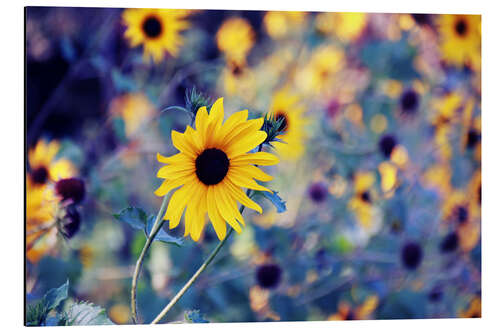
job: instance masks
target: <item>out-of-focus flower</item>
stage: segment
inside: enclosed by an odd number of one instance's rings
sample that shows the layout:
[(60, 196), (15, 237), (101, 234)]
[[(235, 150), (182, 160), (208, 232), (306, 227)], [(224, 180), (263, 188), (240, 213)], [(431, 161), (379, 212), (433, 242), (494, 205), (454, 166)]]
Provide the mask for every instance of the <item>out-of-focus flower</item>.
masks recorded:
[(135, 134), (137, 130), (147, 122), (156, 112), (156, 108), (143, 93), (130, 93), (115, 98), (111, 101), (110, 108), (110, 113), (114, 116), (118, 116), (122, 118), (125, 124), (125, 132), (128, 138)]
[(387, 193), (393, 190), (395, 187), (397, 183), (397, 173), (398, 169), (397, 168), (392, 162), (387, 162), (387, 161), (381, 163), (378, 168), (381, 178), (381, 186), (383, 193)]
[(482, 313), (481, 304), (481, 298), (479, 297), (474, 297), (470, 302), (468, 308), (459, 312), (459, 317), (466, 318), (480, 318)]
[(269, 113), (274, 119), (282, 121), (279, 130), (285, 133), (276, 137), (283, 142), (274, 142), (273, 145), (276, 149), (279, 155), (286, 159), (293, 160), (297, 159), (304, 153), (305, 149), (304, 140), (305, 142), (305, 128), (308, 121), (303, 115), (305, 109), (298, 96), (291, 93), (287, 90), (279, 90), (273, 97), (269, 109)]
[(308, 190), (308, 193), (310, 198), (313, 202), (318, 204), (322, 203), (327, 199), (329, 192), (327, 185), (323, 182), (318, 182), (311, 184), (311, 185)]
[(35, 263), (39, 261), (55, 244), (57, 240), (56, 235), (58, 230), (53, 227), (55, 222), (58, 209), (58, 202), (57, 197), (52, 187), (35, 185), (28, 175), (26, 181), (26, 231), (27, 257), (30, 262)]
[(379, 212), (377, 207), (373, 205), (374, 196), (376, 196), (376, 193), (373, 187), (375, 182), (375, 175), (371, 172), (357, 172), (354, 178), (354, 196), (349, 202), (348, 206), (355, 214), (362, 227), (367, 230), (377, 229), (380, 223), (379, 218)]
[(303, 12), (291, 11), (269, 11), (264, 15), (263, 22), (266, 30), (271, 37), (277, 39), (282, 38), (287, 35), (301, 27), (307, 14), (308, 13)]
[(227, 20), (223, 23), (217, 32), (216, 37), (217, 46), (226, 56), (229, 61), (233, 61), (239, 64), (244, 64), (246, 61), (246, 57), (248, 53), (254, 45), (254, 32), (250, 24), (244, 19), (235, 17)]
[(444, 195), (451, 191), (451, 169), (449, 165), (450, 164), (440, 163), (431, 166), (423, 173), (422, 180), (423, 184), (427, 187), (440, 191), (438, 192)]
[(254, 71), (245, 64), (241, 64), (237, 62), (230, 61), (222, 71), (220, 79), (220, 86), (227, 96), (236, 96), (241, 98), (247, 102), (251, 102), (255, 98), (256, 92), (256, 83), (257, 83)]
[(35, 147), (29, 150), (28, 155), (28, 160), (30, 167), (29, 177), (33, 186), (42, 185), (46, 184), (49, 181), (56, 181), (62, 178), (69, 178), (76, 174), (75, 166), (67, 158), (56, 158), (60, 148), (60, 145), (58, 141), (47, 142), (43, 139), (38, 141)]
[(346, 301), (341, 301), (338, 306), (338, 312), (328, 317), (328, 320), (362, 320), (371, 319), (371, 315), (376, 309), (379, 303), (379, 298), (375, 295), (371, 295), (366, 298), (362, 304), (354, 308)]
[(341, 41), (346, 42), (355, 41), (360, 36), (367, 24), (368, 15), (365, 13), (319, 13), (315, 21), (317, 30), (324, 34), (333, 34), (338, 37)]
[(108, 313), (110, 318), (114, 323), (119, 324), (125, 324), (129, 323), (130, 313), (129, 306), (122, 304), (115, 304), (110, 308)]
[(345, 62), (345, 58), (343, 50), (331, 45), (326, 45), (314, 50), (311, 59), (297, 77), (297, 85), (305, 92), (311, 94), (317, 94), (326, 90), (332, 85), (335, 79), (334, 75), (343, 68)]
[(438, 24), (441, 40), (441, 50), (443, 59), (448, 63), (454, 66), (461, 67), (466, 65), (475, 70), (479, 70), (481, 65), (481, 17), (478, 15), (439, 15)]
[(122, 15), (123, 22), (126, 26), (125, 36), (128, 40), (131, 47), (143, 46), (143, 58), (147, 61), (152, 58), (154, 62), (158, 63), (162, 61), (167, 51), (172, 56), (177, 56), (180, 48), (183, 43), (181, 32), (189, 27), (189, 23), (185, 19), (190, 14), (189, 10), (169, 9), (125, 9)]
[(223, 99), (219, 98), (213, 105), (209, 114), (205, 106), (196, 113), (195, 130), (189, 125), (183, 134), (172, 130), (172, 143), (180, 152), (167, 158), (157, 153), (158, 162), (166, 164), (157, 172), (157, 177), (164, 179), (163, 184), (154, 192), (158, 196), (164, 196), (172, 190), (180, 186), (171, 197), (164, 219), (169, 220), (170, 229), (177, 227), (185, 208), (185, 236), (190, 235), (193, 240), (198, 241), (206, 223), (205, 214), (207, 213), (219, 239), (223, 240), (226, 235), (226, 221), (239, 233), (245, 222), (237, 206), (237, 201), (250, 208), (262, 213), (262, 208), (248, 197), (241, 188), (244, 187), (260, 191), (271, 191), (255, 182), (254, 178), (261, 181), (269, 181), (273, 178), (254, 165), (273, 165), (278, 163), (278, 157), (266, 152), (247, 153), (262, 143), (268, 135), (261, 130), (264, 118), (247, 120), (248, 110), (233, 113), (223, 125), (224, 116)]

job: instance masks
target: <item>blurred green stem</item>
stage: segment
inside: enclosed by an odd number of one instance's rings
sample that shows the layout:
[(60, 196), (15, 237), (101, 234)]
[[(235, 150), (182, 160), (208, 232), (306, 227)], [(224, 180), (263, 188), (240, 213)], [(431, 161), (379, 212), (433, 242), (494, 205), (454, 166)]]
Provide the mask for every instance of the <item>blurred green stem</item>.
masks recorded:
[(131, 290), (131, 305), (132, 319), (135, 325), (137, 322), (137, 303), (136, 298), (137, 282), (139, 274), (140, 273), (145, 256), (151, 245), (156, 235), (159, 231), (162, 226), (164, 221), (163, 218), (166, 210), (169, 197), (170, 196), (166, 195), (163, 200), (159, 211), (155, 219), (155, 221), (150, 234), (148, 236), (146, 242), (138, 259), (136, 263), (135, 269), (133, 274)]
[[(150, 324), (156, 324), (160, 321), (185, 293), (194, 283), (201, 274), (208, 266), (213, 260), (233, 232), (231, 227), (226, 236), (217, 246), (211, 253), (210, 255), (202, 264), (189, 280), (156, 317)], [(244, 207), (243, 204), (240, 208), (240, 213), (243, 213)], [(248, 196), (249, 191), (247, 191)]]

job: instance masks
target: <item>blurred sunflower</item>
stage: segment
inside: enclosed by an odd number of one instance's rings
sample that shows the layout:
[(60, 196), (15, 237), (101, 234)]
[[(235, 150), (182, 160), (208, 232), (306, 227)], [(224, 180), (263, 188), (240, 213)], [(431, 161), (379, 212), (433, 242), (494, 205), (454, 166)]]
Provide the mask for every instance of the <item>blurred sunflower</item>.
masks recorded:
[(235, 17), (227, 20), (223, 23), (217, 32), (216, 37), (217, 46), (226, 56), (229, 61), (233, 61), (239, 64), (245, 63), (247, 54), (254, 45), (255, 35), (251, 25), (244, 19)]
[(279, 163), (278, 157), (266, 152), (247, 153), (262, 143), (268, 135), (260, 130), (263, 124), (264, 118), (247, 120), (248, 110), (236, 112), (223, 123), (224, 114), (223, 99), (219, 98), (213, 105), (209, 114), (206, 107), (202, 107), (197, 111), (194, 129), (189, 125), (183, 134), (172, 130), (172, 143), (180, 152), (175, 155), (167, 157), (157, 154), (158, 162), (167, 164), (158, 171), (157, 177), (165, 179), (162, 184), (154, 193), (158, 196), (164, 196), (173, 189), (180, 187), (171, 197), (164, 219), (169, 220), (170, 228), (176, 228), (185, 209), (185, 236), (190, 235), (194, 241), (198, 241), (205, 224), (205, 217), (207, 213), (218, 237), (221, 241), (226, 235), (226, 221), (239, 233), (245, 222), (237, 206), (237, 201), (250, 208), (262, 213), (262, 208), (245, 194), (241, 187), (262, 191), (271, 191), (255, 182), (254, 178), (261, 181), (269, 181), (273, 178), (254, 165), (271, 165)]
[(68, 178), (74, 176), (76, 172), (75, 168), (69, 160), (65, 158), (56, 158), (60, 148), (59, 142), (55, 141), (47, 142), (43, 139), (38, 141), (35, 147), (29, 150), (28, 155), (28, 160), (30, 167), (29, 177), (33, 186), (42, 185), (46, 184), (49, 181), (56, 181), (62, 178)]
[(449, 64), (460, 67), (466, 65), (470, 66), (473, 70), (479, 70), (481, 65), (481, 17), (478, 15), (439, 15), (438, 25), (440, 34), (442, 41), (441, 46), (441, 50), (443, 58)]
[(304, 131), (308, 121), (303, 115), (305, 111), (304, 106), (299, 103), (299, 97), (290, 93), (288, 90), (283, 89), (274, 94), (269, 110), (269, 115), (273, 117), (277, 120), (282, 120), (279, 130), (285, 133), (284, 134), (276, 137), (284, 142), (273, 142), (279, 155), (287, 159), (294, 160), (303, 155), (305, 148), (304, 142), (305, 140), (305, 135)]
[(133, 93), (127, 94), (115, 98), (111, 101), (110, 108), (110, 113), (115, 116), (119, 116), (124, 120), (125, 126), (125, 130), (127, 137), (132, 136), (155, 112), (155, 107), (143, 93)]
[(324, 34), (333, 34), (338, 37), (341, 41), (346, 42), (353, 41), (359, 38), (367, 24), (367, 13), (341, 13), (325, 12), (317, 15), (315, 24), (317, 30)]
[(329, 45), (327, 46), (323, 46), (315, 50), (309, 62), (297, 77), (297, 82), (304, 92), (313, 94), (317, 94), (318, 92), (322, 92), (333, 84), (334, 80), (334, 74), (341, 70), (345, 62), (345, 57), (342, 50), (334, 46)]
[(190, 14), (189, 10), (169, 9), (126, 9), (122, 15), (123, 22), (127, 27), (125, 34), (132, 48), (142, 44), (144, 50), (143, 55), (145, 60), (152, 58), (154, 62), (159, 63), (163, 58), (166, 52), (173, 56), (177, 56), (180, 48), (183, 42), (182, 36), (180, 35), (181, 31), (189, 27), (189, 23), (184, 19)]
[(263, 22), (267, 32), (272, 38), (278, 39), (284, 37), (292, 31), (296, 30), (301, 26), (304, 21), (305, 17), (307, 13), (303, 12), (291, 11), (268, 11), (263, 18)]
[(379, 213), (377, 208), (373, 204), (374, 197), (376, 194), (373, 187), (376, 179), (374, 173), (370, 172), (357, 172), (354, 178), (354, 196), (349, 202), (348, 206), (355, 214), (362, 227), (368, 230), (375, 229), (378, 227), (378, 222)]
[(236, 62), (230, 61), (221, 73), (220, 84), (222, 90), (229, 96), (237, 96), (248, 102), (252, 101), (255, 97), (256, 89), (256, 80), (254, 72), (244, 64), (240, 64)]
[(54, 224), (58, 210), (58, 200), (53, 187), (36, 185), (28, 175), (26, 178), (26, 237), (27, 251), (26, 255), (29, 261), (33, 263), (38, 262), (43, 255), (51, 249), (56, 242), (56, 238), (57, 230)]

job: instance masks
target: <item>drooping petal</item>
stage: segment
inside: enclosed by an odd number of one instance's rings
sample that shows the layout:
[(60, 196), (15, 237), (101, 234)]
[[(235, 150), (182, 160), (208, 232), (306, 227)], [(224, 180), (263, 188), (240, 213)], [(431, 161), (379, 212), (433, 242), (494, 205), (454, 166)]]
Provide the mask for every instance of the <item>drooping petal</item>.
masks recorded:
[(267, 137), (266, 132), (262, 131), (257, 131), (238, 141), (226, 148), (226, 153), (230, 159), (246, 153), (260, 145)]
[(225, 179), (223, 183), (227, 186), (226, 187), (230, 192), (232, 197), (233, 197), (240, 202), (240, 203), (249, 208), (257, 211), (262, 214), (262, 208), (256, 203), (247, 196), (241, 188), (233, 183), (227, 179)]
[(260, 185), (253, 179), (241, 174), (234, 171), (236, 169), (232, 168), (234, 169), (230, 169), (226, 177), (233, 183), (238, 186), (256, 190), (261, 191), (263, 191), (272, 192), (272, 191), (261, 185)]
[(226, 222), (230, 224), (238, 233), (241, 233), (241, 227), (236, 220), (234, 216), (234, 213), (231, 206), (226, 198), (225, 193), (222, 191), (223, 185), (217, 185), (215, 186), (210, 186), (213, 188), (214, 198), (217, 198), (216, 203), (217, 208), (220, 214)]
[(216, 199), (213, 190), (213, 186), (208, 187), (206, 200), (207, 204), (208, 215), (210, 220), (219, 239), (220, 240), (224, 239), (226, 235), (226, 223), (223, 219), (218, 210), (216, 204)]
[(192, 146), (186, 139), (183, 134), (174, 130), (172, 130), (171, 135), (173, 145), (181, 152), (186, 154), (193, 158), (196, 158), (196, 154), (195, 147)]
[(232, 166), (231, 169), (236, 173), (244, 175), (250, 178), (254, 178), (261, 181), (265, 181), (265, 182), (273, 180), (273, 177), (269, 175), (257, 167), (249, 164), (250, 165), (242, 166)]

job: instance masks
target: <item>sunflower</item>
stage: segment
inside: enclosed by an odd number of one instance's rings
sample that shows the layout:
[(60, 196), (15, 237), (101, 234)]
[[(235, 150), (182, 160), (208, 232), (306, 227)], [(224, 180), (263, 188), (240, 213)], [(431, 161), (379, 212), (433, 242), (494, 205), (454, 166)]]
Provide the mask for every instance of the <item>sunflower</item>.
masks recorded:
[(304, 106), (299, 103), (299, 97), (288, 92), (287, 90), (283, 89), (274, 94), (270, 105), (269, 114), (278, 120), (283, 119), (279, 129), (284, 132), (284, 134), (276, 137), (284, 142), (273, 143), (279, 155), (287, 159), (292, 160), (299, 158), (303, 154), (305, 149), (304, 142), (305, 141), (304, 128), (307, 123), (307, 119), (302, 116), (305, 111)]
[(30, 167), (30, 181), (33, 186), (46, 184), (49, 181), (56, 181), (62, 178), (70, 178), (76, 174), (75, 166), (66, 158), (55, 158), (60, 149), (60, 144), (56, 141), (47, 142), (44, 140), (39, 140), (34, 148), (30, 149), (28, 153), (28, 159)]
[(226, 56), (229, 61), (233, 61), (239, 64), (244, 64), (246, 60), (246, 56), (254, 44), (255, 38), (254, 32), (250, 24), (244, 19), (235, 17), (227, 20), (223, 23), (217, 32), (216, 37), (217, 46)]
[(144, 50), (144, 59), (148, 60), (151, 56), (156, 64), (163, 59), (165, 52), (176, 57), (183, 42), (180, 32), (189, 27), (189, 23), (185, 19), (189, 12), (188, 10), (168, 9), (126, 9), (122, 15), (123, 22), (127, 27), (125, 35), (129, 42), (131, 47), (136, 47), (142, 43)]
[(460, 67), (467, 65), (476, 70), (480, 69), (481, 61), (481, 17), (478, 15), (440, 15), (438, 24), (441, 38), (442, 39), (441, 48), (443, 59), (449, 64)]
[(376, 180), (374, 172), (358, 172), (354, 178), (354, 195), (349, 202), (348, 208), (353, 211), (361, 226), (366, 230), (370, 230), (378, 228), (378, 224), (379, 211), (377, 207), (373, 205), (374, 200), (376, 197), (375, 189), (373, 188)]
[(273, 165), (278, 163), (278, 157), (266, 152), (247, 153), (260, 145), (268, 135), (260, 130), (263, 124), (264, 118), (247, 120), (248, 110), (236, 112), (223, 123), (224, 114), (223, 99), (219, 98), (213, 105), (209, 114), (206, 107), (202, 107), (196, 112), (195, 129), (188, 125), (184, 133), (172, 131), (172, 143), (180, 152), (167, 158), (157, 153), (158, 162), (166, 164), (157, 172), (157, 177), (165, 179), (161, 185), (154, 193), (158, 196), (164, 196), (172, 190), (179, 187), (171, 197), (164, 218), (169, 221), (170, 229), (178, 226), (181, 216), (185, 209), (185, 236), (190, 235), (194, 241), (198, 241), (205, 224), (207, 215), (220, 241), (226, 236), (226, 222), (239, 233), (245, 222), (237, 206), (237, 201), (247, 207), (262, 213), (262, 208), (245, 194), (242, 187), (262, 191), (271, 191), (257, 183), (254, 179), (261, 181), (269, 181), (273, 179), (254, 165)]

